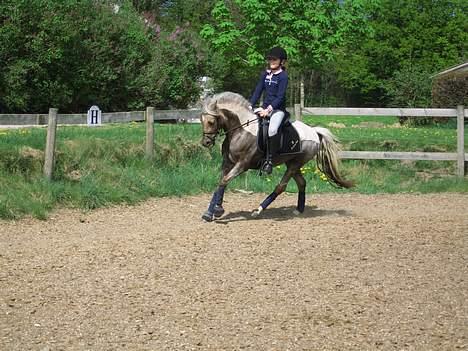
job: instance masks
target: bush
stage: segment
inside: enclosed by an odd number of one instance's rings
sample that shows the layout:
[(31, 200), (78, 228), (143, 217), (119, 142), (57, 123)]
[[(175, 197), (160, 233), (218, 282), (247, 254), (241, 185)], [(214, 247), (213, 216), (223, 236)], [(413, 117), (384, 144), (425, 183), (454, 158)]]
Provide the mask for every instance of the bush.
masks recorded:
[[(386, 83), (386, 90), (390, 101), (390, 105), (394, 107), (407, 108), (417, 108), (430, 106), (431, 87), (430, 84), (430, 75), (424, 68), (415, 66), (408, 66), (394, 73), (393, 77)], [(406, 117), (404, 116), (400, 118), (400, 124), (417, 125), (425, 125), (432, 124), (435, 120), (432, 118), (416, 117)]]
[(468, 106), (468, 70), (463, 72), (454, 72), (438, 77), (434, 81), (432, 91), (432, 103), (433, 107), (442, 108), (454, 108), (458, 105)]
[(119, 111), (133, 109), (142, 109), (146, 106), (167, 107), (184, 107), (198, 97), (198, 78), (202, 60), (197, 58), (198, 50), (193, 39), (180, 28), (174, 33), (164, 33), (160, 37), (149, 28), (128, 0), (118, 1), (121, 5), (117, 12), (113, 1), (75, 0), (1, 0), (0, 5), (0, 113), (45, 112), (52, 106), (57, 107), (62, 113), (86, 111), (92, 104), (97, 104), (105, 111)]
[(388, 95), (392, 106), (405, 108), (413, 108), (430, 106), (431, 87), (430, 86), (430, 74), (421, 67), (406, 67), (394, 73), (393, 77), (387, 82), (386, 89)]
[[(462, 105), (467, 106), (468, 102), (468, 71), (463, 72), (453, 72), (436, 78), (433, 83), (432, 94), (432, 106), (438, 108), (454, 108), (458, 105)], [(440, 123), (447, 123), (450, 119), (446, 117), (440, 117), (433, 119)]]

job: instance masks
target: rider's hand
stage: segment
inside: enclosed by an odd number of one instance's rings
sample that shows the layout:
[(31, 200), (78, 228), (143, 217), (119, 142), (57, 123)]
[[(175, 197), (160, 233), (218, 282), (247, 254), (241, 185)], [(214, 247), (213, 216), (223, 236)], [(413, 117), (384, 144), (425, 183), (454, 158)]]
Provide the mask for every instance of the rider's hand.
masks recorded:
[(266, 118), (264, 117), (268, 116), (269, 112), (267, 109), (263, 109), (263, 110), (259, 112), (260, 117)]
[(263, 109), (260, 107), (258, 107), (253, 110), (253, 111), (255, 114), (259, 114)]

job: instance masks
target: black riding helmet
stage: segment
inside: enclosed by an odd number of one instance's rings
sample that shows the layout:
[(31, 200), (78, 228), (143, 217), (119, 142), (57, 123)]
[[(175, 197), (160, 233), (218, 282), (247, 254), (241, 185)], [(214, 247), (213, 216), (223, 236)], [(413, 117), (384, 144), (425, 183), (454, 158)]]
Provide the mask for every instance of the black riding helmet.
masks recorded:
[(268, 53), (266, 56), (266, 59), (274, 59), (287, 60), (287, 52), (281, 47), (273, 47)]

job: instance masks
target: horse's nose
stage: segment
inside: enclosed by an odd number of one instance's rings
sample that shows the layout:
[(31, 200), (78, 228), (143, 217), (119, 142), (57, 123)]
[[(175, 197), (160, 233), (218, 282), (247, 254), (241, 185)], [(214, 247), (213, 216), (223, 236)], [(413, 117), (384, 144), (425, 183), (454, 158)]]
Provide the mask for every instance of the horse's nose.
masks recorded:
[(211, 145), (211, 141), (208, 139), (207, 138), (203, 138), (201, 142), (201, 144), (205, 147), (209, 147)]

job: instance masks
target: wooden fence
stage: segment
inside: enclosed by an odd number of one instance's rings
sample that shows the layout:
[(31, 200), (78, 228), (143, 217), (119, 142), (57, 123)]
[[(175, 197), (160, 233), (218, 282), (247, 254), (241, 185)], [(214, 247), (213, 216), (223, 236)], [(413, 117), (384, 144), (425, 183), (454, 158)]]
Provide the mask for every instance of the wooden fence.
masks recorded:
[[(48, 114), (0, 114), (0, 127), (3, 125), (14, 125), (18, 126), (25, 125), (31, 126), (38, 125), (48, 125)], [(155, 111), (155, 120), (160, 121), (167, 121), (180, 122), (198, 120), (200, 112), (200, 110), (194, 109), (190, 110), (159, 110)], [(118, 123), (141, 122), (145, 121), (145, 111), (134, 111), (130, 112), (118, 112), (102, 113), (102, 123)], [(57, 120), (58, 124), (69, 125), (87, 124), (87, 113), (82, 114), (57, 114)]]
[[(51, 108), (48, 115), (0, 115), (0, 125), (4, 125), (8, 124), (15, 125), (40, 125), (47, 120), (47, 133), (44, 165), (43, 172), (46, 179), (50, 180), (52, 179), (55, 160), (55, 154), (56, 132), (58, 124), (68, 125), (73, 124), (87, 124), (87, 114), (67, 114), (59, 115), (57, 108)], [(146, 111), (102, 113), (102, 123), (122, 123), (146, 121), (146, 133), (145, 152), (146, 158), (151, 159), (154, 155), (154, 121), (167, 121), (186, 122), (199, 119), (200, 110), (161, 110), (157, 111), (152, 107), (148, 107)], [(14, 116), (21, 117), (14, 120)]]
[(300, 104), (296, 104), (294, 108), (295, 114), (300, 120), (303, 115), (322, 116), (365, 116), (386, 117), (390, 116), (401, 117), (420, 117), (433, 118), (440, 117), (457, 118), (457, 153), (417, 152), (383, 152), (361, 151), (344, 151), (340, 152), (340, 157), (344, 159), (369, 159), (392, 160), (421, 160), (444, 161), (457, 161), (457, 174), (460, 178), (465, 176), (465, 166), (468, 159), (468, 153), (465, 153), (464, 146), (464, 119), (468, 117), (468, 109), (464, 109), (464, 106), (459, 106), (455, 109), (424, 109), (416, 108), (412, 109), (406, 108), (335, 108), (307, 107), (301, 108)]
[[(301, 108), (300, 104), (295, 104), (294, 109), (296, 118), (300, 120), (303, 115), (330, 116), (366, 116), (427, 117), (431, 118), (440, 117), (457, 118), (457, 152), (453, 153), (427, 152), (389, 152), (367, 151), (340, 151), (340, 157), (344, 159), (371, 159), (394, 160), (421, 160), (444, 161), (457, 161), (457, 174), (460, 178), (465, 176), (465, 168), (468, 156), (464, 149), (464, 121), (468, 114), (468, 110), (461, 106), (454, 109), (428, 109), (384, 108), (335, 108), (307, 107)], [(48, 124), (47, 140), (44, 167), (44, 174), (47, 179), (52, 179), (54, 160), (55, 138), (57, 124), (86, 124), (87, 114), (58, 114), (57, 109), (50, 109), (48, 115), (39, 114), (33, 115), (0, 115), (0, 125), (10, 124), (15, 125), (39, 125)], [(156, 111), (151, 106), (145, 111), (106, 113), (102, 113), (102, 123), (126, 123), (136, 121), (146, 121), (146, 157), (150, 159), (154, 156), (154, 121), (185, 121), (198, 120), (200, 110), (176, 110)], [(146, 116), (153, 116), (147, 119)]]

